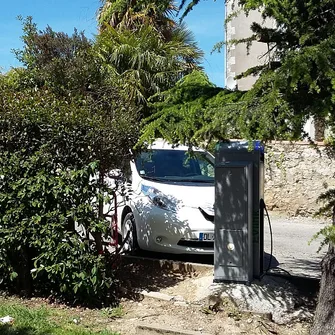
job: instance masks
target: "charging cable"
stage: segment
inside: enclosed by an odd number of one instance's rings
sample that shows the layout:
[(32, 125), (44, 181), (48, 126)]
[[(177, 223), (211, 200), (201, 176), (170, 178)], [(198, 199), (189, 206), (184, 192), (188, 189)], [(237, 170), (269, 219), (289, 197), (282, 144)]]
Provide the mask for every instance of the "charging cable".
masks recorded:
[[(265, 211), (269, 226), (270, 236), (270, 255), (269, 262), (267, 268), (261, 277), (261, 279), (264, 275), (269, 274), (275, 274), (275, 272), (283, 272), (288, 275), (291, 276), (291, 273), (286, 270), (279, 267), (273, 267), (271, 266), (273, 258), (273, 235), (272, 226), (269, 214), (265, 203), (263, 199), (261, 199), (261, 204), (263, 207)], [(280, 270), (278, 271), (273, 271), (275, 270)]]

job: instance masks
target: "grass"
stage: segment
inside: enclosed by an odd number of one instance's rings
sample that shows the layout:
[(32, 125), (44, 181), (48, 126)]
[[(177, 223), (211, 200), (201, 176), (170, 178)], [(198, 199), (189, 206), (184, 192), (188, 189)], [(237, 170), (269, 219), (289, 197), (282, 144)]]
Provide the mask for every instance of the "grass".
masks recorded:
[(14, 318), (14, 321), (12, 325), (0, 325), (0, 334), (3, 335), (118, 335), (120, 334), (101, 328), (106, 328), (105, 320), (103, 320), (102, 324), (98, 324), (95, 321), (97, 317), (94, 313), (86, 313), (84, 319), (80, 317), (78, 312), (68, 309), (51, 307), (43, 303), (32, 306), (26, 305), (23, 301), (15, 300), (8, 300), (0, 297), (0, 318), (8, 315)]
[(118, 306), (120, 307), (110, 308), (104, 308), (102, 312), (104, 316), (111, 318), (120, 318), (124, 316), (124, 312), (122, 306)]

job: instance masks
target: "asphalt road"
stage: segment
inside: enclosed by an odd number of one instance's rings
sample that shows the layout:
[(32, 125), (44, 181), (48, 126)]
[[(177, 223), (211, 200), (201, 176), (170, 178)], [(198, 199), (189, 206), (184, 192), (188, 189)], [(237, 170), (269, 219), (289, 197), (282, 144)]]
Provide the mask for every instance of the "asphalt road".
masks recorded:
[[(318, 232), (324, 226), (330, 223), (323, 220), (308, 218), (287, 218), (284, 216), (273, 213), (269, 213), (272, 228), (273, 242), (273, 258), (272, 265), (283, 269), (287, 271), (292, 275), (312, 277), (316, 278), (320, 277), (320, 263), (326, 251), (326, 247), (317, 253), (320, 243), (320, 239), (312, 242), (308, 244), (314, 234)], [(264, 248), (266, 253), (270, 254), (270, 231), (267, 219), (265, 217), (264, 230)]]

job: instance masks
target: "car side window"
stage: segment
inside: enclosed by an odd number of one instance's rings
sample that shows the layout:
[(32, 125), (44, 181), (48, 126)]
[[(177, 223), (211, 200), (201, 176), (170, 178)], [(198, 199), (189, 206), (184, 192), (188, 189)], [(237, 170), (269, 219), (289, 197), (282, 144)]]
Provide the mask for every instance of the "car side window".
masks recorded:
[(212, 163), (207, 159), (205, 154), (200, 153), (196, 153), (195, 155), (200, 172), (201, 175), (214, 178), (214, 167)]

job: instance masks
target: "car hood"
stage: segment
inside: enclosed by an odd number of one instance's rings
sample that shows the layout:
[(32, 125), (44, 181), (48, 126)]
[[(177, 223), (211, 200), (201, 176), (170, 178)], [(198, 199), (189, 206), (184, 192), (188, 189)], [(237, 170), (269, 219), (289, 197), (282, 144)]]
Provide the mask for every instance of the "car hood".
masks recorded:
[(215, 191), (214, 184), (194, 183), (189, 182), (181, 183), (177, 183), (172, 182), (167, 183), (163, 182), (154, 182), (146, 180), (143, 180), (141, 184), (146, 186), (153, 187), (162, 193), (177, 204), (179, 208), (180, 207), (184, 207), (201, 208), (209, 214), (212, 215), (214, 214), (214, 203)]

